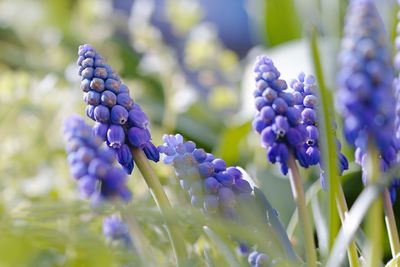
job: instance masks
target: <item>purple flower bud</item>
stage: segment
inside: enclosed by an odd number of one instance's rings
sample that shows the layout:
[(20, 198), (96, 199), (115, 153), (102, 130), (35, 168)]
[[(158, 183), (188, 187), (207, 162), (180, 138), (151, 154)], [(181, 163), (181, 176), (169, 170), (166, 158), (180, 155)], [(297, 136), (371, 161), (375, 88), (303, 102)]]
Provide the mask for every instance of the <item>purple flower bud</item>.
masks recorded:
[(309, 95), (305, 96), (305, 97), (303, 101), (303, 105), (308, 108), (315, 108), (317, 103), (317, 97), (313, 95)]
[(117, 100), (117, 96), (112, 92), (108, 90), (106, 90), (102, 92), (101, 97), (101, 103), (106, 106), (111, 108), (112, 107), (116, 104)]
[(267, 103), (271, 103), (274, 102), (274, 101), (278, 96), (277, 92), (273, 89), (269, 87), (269, 88), (266, 89), (262, 94), (263, 98), (265, 99)]
[(128, 131), (128, 139), (132, 146), (140, 148), (143, 148), (146, 144), (146, 143), (150, 141), (150, 137), (148, 133), (149, 132), (144, 129), (143, 129), (136, 127), (131, 127)]
[(122, 106), (120, 105), (116, 105), (112, 107), (111, 112), (111, 122), (115, 124), (125, 125), (124, 124), (128, 121), (128, 111)]
[(106, 89), (111, 91), (115, 93), (115, 94), (119, 94), (120, 93), (120, 89), (121, 83), (120, 81), (113, 79), (109, 78), (105, 81), (104, 86)]
[(154, 161), (154, 162), (158, 162), (160, 157), (157, 149), (153, 143), (149, 142), (148, 142), (144, 145), (143, 150), (145, 154), (148, 159)]
[(320, 152), (318, 148), (316, 147), (309, 147), (306, 151), (306, 152), (308, 156), (308, 160), (310, 165), (314, 165), (318, 163), (320, 160)]
[(203, 150), (205, 149), (196, 149), (193, 151), (193, 155), (196, 160), (200, 163), (206, 160), (207, 156), (207, 153)]
[(130, 94), (129, 93), (129, 89), (125, 84), (121, 83), (120, 87), (120, 91), (119, 94), (126, 93)]
[(109, 168), (109, 163), (108, 163), (103, 160), (99, 158), (96, 158), (91, 161), (88, 168), (88, 173), (91, 175), (100, 179), (103, 179), (107, 173), (107, 172)]
[(102, 228), (103, 234), (107, 239), (112, 240), (123, 240), (130, 239), (129, 230), (128, 226), (120, 220), (117, 216), (113, 215), (104, 219), (103, 225)]
[(287, 109), (286, 116), (290, 125), (294, 126), (298, 125), (301, 119), (301, 112), (298, 108), (292, 107), (290, 107)]
[(272, 105), (272, 107), (277, 114), (285, 114), (287, 110), (288, 106), (288, 105), (284, 99), (279, 97), (275, 99)]
[(213, 175), (214, 173), (214, 165), (210, 162), (204, 162), (200, 164), (199, 163), (199, 167), (198, 165), (200, 175), (205, 178), (205, 177), (209, 177)]
[(293, 127), (289, 128), (287, 132), (286, 133), (286, 139), (289, 144), (293, 147), (297, 147), (297, 146), (301, 145), (304, 140), (304, 138), (302, 138), (301, 133), (295, 128), (291, 128)]
[(94, 77), (98, 78), (103, 79), (103, 80), (107, 78), (108, 74), (107, 75), (107, 70), (105, 68), (101, 67), (96, 67), (94, 71)]
[(259, 133), (261, 133), (265, 127), (269, 126), (268, 125), (262, 118), (258, 117), (257, 117), (253, 120), (252, 124), (253, 128), (254, 129)]
[(316, 113), (313, 109), (309, 108), (305, 108), (302, 112), (301, 114), (303, 122), (308, 125), (314, 125), (316, 122)]
[(98, 78), (93, 78), (90, 84), (90, 88), (93, 90), (102, 93), (100, 92), (104, 91), (104, 81), (102, 79)]
[(84, 95), (85, 101), (87, 104), (96, 106), (97, 105), (100, 103), (100, 94), (97, 92), (91, 90)]
[(78, 182), (78, 185), (81, 197), (84, 198), (88, 198), (94, 194), (96, 190), (97, 180), (95, 179), (97, 178), (90, 175), (85, 175), (87, 176), (83, 176)]
[(134, 105), (134, 101), (132, 99), (129, 95), (128, 93), (119, 93), (117, 97), (117, 103), (122, 106), (126, 108), (128, 111), (132, 109)]
[(290, 126), (289, 125), (287, 118), (282, 116), (278, 116), (275, 118), (275, 122), (272, 126), (273, 131), (275, 132), (278, 138), (283, 138), (288, 130)]
[(229, 174), (233, 176), (235, 181), (240, 179), (242, 178), (242, 174), (240, 170), (234, 167), (228, 167), (226, 170)]
[(81, 82), (80, 87), (83, 92), (89, 92), (90, 88), (90, 82), (92, 82), (88, 79), (83, 79)]
[(71, 174), (75, 179), (79, 179), (85, 175), (87, 174), (87, 165), (81, 162), (77, 162), (71, 166)]
[(87, 147), (81, 147), (76, 151), (76, 155), (79, 161), (83, 162), (85, 164), (89, 164), (92, 159), (96, 156), (95, 153), (96, 152), (92, 149)]
[(276, 140), (277, 139), (277, 135), (274, 130), (273, 130), (271, 126), (268, 126), (262, 131), (260, 137), (261, 137), (261, 141), (264, 146), (269, 146), (273, 144)]
[(249, 183), (249, 182), (245, 181), (247, 180), (241, 179), (237, 179), (236, 181), (235, 179), (235, 183), (234, 187), (238, 192), (243, 193), (251, 193), (253, 190)]
[(209, 177), (204, 180), (204, 184), (206, 192), (209, 193), (215, 194), (219, 191), (218, 190), (222, 185), (218, 180), (213, 177)]
[(131, 126), (138, 127), (144, 129), (146, 129), (148, 125), (148, 119), (145, 113), (139, 109), (131, 109), (129, 112), (129, 117), (128, 119)]
[(95, 120), (94, 113), (95, 106), (89, 105), (87, 107), (86, 105), (85, 111), (86, 115), (90, 118), (94, 120)]
[(265, 107), (261, 109), (260, 114), (261, 119), (268, 125), (270, 125), (273, 121), (275, 117), (275, 113), (273, 109), (269, 106), (265, 106)]
[(125, 136), (124, 129), (121, 127), (123, 126), (111, 124), (107, 132), (107, 139), (109, 143), (112, 148), (119, 148), (125, 141)]
[(226, 170), (226, 165), (225, 161), (222, 160), (222, 159), (217, 158), (216, 160), (215, 158), (212, 162), (214, 166), (214, 171), (216, 172), (220, 172)]
[(255, 100), (255, 106), (258, 111), (260, 111), (263, 107), (267, 105), (267, 102), (264, 97), (256, 97)]
[(81, 72), (82, 79), (84, 79), (91, 80), (93, 77), (93, 72), (94, 72), (93, 68), (89, 67), (88, 68), (84, 68)]
[(99, 122), (95, 122), (95, 123), (92, 130), (94, 135), (102, 139), (100, 140), (106, 141), (107, 138), (108, 124), (103, 123)]
[(234, 177), (229, 173), (225, 171), (220, 171), (222, 172), (215, 173), (214, 175), (217, 180), (222, 184), (225, 186), (231, 187), (234, 183)]
[(101, 105), (99, 105), (95, 107), (94, 112), (94, 117), (96, 121), (106, 123), (109, 121), (110, 117), (110, 113), (109, 109), (105, 106)]

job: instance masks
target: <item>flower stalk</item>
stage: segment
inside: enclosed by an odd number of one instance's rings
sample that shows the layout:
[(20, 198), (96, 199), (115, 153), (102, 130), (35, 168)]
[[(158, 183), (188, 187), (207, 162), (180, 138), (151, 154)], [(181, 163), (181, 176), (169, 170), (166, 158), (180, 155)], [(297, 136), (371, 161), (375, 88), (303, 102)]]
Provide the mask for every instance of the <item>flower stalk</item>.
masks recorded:
[[(369, 251), (366, 266), (371, 267), (379, 266), (382, 255), (382, 219), (382, 197), (378, 197), (371, 206), (370, 210), (367, 216), (367, 234), (369, 238)], [(369, 149), (367, 164), (368, 168), (368, 184), (373, 184), (377, 182), (379, 178), (379, 158), (378, 151), (374, 147), (370, 146)]]
[[(135, 162), (152, 194), (153, 197), (158, 207), (163, 216), (167, 216), (171, 214), (172, 210), (172, 207), (163, 189), (161, 184), (150, 165), (148, 160), (146, 156), (142, 150), (138, 148), (132, 148), (132, 153), (134, 157)], [(177, 266), (183, 266), (183, 262), (187, 257), (187, 253), (184, 240), (177, 226), (169, 222), (169, 220), (166, 220), (166, 225), (177, 262)]]
[(299, 171), (296, 163), (292, 153), (289, 153), (289, 157), (288, 161), (290, 182), (294, 199), (296, 203), (301, 224), (304, 234), (307, 266), (312, 267), (317, 267), (317, 262), (316, 251), (312, 227), (309, 218), (305, 202), (304, 191)]

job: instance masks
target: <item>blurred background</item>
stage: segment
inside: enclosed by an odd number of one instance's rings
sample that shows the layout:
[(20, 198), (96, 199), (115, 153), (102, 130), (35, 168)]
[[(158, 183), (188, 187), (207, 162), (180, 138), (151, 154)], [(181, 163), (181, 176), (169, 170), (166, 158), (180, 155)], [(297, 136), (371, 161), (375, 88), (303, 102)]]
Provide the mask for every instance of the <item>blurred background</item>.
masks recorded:
[[(313, 73), (308, 37), (312, 28), (318, 31), (322, 59), (328, 86), (333, 90), (337, 55), (347, 1), (329, 0), (85, 0), (40, 1), (17, 0), (1, 0), (0, 6), (0, 266), (111, 266), (127, 260), (125, 255), (108, 249), (101, 235), (101, 220), (103, 215), (113, 211), (91, 212), (88, 202), (79, 199), (74, 180), (69, 175), (61, 129), (62, 120), (75, 112), (84, 116), (84, 104), (80, 90), (76, 62), (78, 45), (89, 42), (105, 57), (129, 87), (134, 100), (141, 105), (150, 117), (154, 144), (160, 145), (164, 133), (178, 133), (234, 166), (241, 166), (263, 190), (277, 211), (285, 226), (289, 223), (294, 207), (287, 178), (281, 176), (277, 168), (268, 164), (265, 159), (265, 150), (259, 146), (259, 137), (251, 130), (251, 121), (254, 114), (252, 94), (253, 88), (252, 65), (257, 55), (265, 54), (274, 60), (283, 77), (289, 81), (301, 71)], [(138, 213), (154, 209), (154, 202), (136, 170), (128, 182), (134, 193), (133, 205)], [(177, 183), (169, 167), (159, 163), (155, 168), (175, 204), (184, 205), (187, 196), (177, 194)], [(343, 180), (344, 188), (350, 203), (362, 189), (358, 167), (351, 165)], [(376, 1), (389, 33), (393, 37), (396, 15), (395, 0)], [(307, 185), (314, 185), (323, 206), (325, 194), (320, 190), (317, 169), (302, 172)], [(148, 227), (149, 219), (144, 215), (139, 221), (151, 237), (157, 236), (157, 224)], [(169, 241), (161, 238), (157, 256), (161, 265), (165, 263), (161, 253)], [(344, 145), (346, 154), (352, 162), (352, 149)], [(342, 139), (339, 120), (338, 139)]]

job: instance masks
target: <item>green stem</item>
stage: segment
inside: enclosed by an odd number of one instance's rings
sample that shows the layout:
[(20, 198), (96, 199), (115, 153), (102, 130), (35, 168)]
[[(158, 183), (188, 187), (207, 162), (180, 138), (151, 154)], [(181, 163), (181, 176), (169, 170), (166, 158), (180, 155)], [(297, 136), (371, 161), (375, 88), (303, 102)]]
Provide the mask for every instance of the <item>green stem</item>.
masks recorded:
[(325, 83), (324, 75), (319, 52), (317, 36), (317, 32), (314, 27), (311, 32), (310, 47), (312, 55), (316, 77), (319, 87), (318, 95), (320, 103), (318, 111), (319, 111), (319, 118), (320, 127), (318, 127), (321, 132), (320, 144), (322, 155), (322, 160), (326, 168), (326, 176), (327, 182), (329, 203), (328, 207), (329, 229), (329, 252), (332, 248), (339, 229), (339, 218), (336, 211), (336, 201), (338, 193), (338, 167), (337, 150), (334, 135), (335, 132), (332, 124), (334, 120), (333, 101), (333, 97), (331, 92), (327, 87)]
[[(170, 216), (172, 212), (172, 207), (163, 189), (161, 184), (150, 165), (148, 160), (142, 150), (137, 148), (132, 148), (132, 152), (135, 162), (141, 173), (150, 190), (157, 205), (160, 211), (164, 217)], [(184, 240), (178, 227), (170, 222), (167, 218), (166, 224), (170, 238), (171, 243), (176, 257), (177, 262), (177, 266), (183, 266), (183, 261), (187, 259), (187, 253)]]
[(308, 267), (317, 267), (317, 262), (316, 251), (313, 233), (312, 227), (310, 223), (305, 201), (304, 191), (299, 171), (296, 163), (292, 153), (289, 153), (288, 165), (289, 167), (290, 180), (293, 196), (297, 206), (300, 220), (304, 233), (306, 254), (307, 264)]
[[(382, 197), (378, 197), (373, 203), (368, 214), (367, 221), (367, 233), (369, 237), (369, 251), (367, 254), (367, 267), (374, 267), (379, 266), (382, 255), (382, 230), (381, 232), (382, 224)], [(374, 184), (378, 181), (379, 177), (379, 158), (377, 150), (374, 147), (370, 146), (368, 152), (368, 160), (367, 164), (368, 168), (367, 172), (368, 174), (368, 185)]]
[[(343, 223), (348, 212), (348, 208), (343, 190), (340, 184), (338, 186), (337, 205), (339, 215), (342, 222)], [(357, 249), (356, 245), (354, 241), (352, 241), (349, 246), (347, 250), (347, 251), (350, 267), (357, 267), (359, 266)]]
[(398, 232), (391, 201), (389, 192), (387, 188), (386, 188), (383, 193), (383, 203), (385, 215), (385, 221), (389, 239), (390, 243), (391, 251), (393, 259), (400, 251), (400, 248)]

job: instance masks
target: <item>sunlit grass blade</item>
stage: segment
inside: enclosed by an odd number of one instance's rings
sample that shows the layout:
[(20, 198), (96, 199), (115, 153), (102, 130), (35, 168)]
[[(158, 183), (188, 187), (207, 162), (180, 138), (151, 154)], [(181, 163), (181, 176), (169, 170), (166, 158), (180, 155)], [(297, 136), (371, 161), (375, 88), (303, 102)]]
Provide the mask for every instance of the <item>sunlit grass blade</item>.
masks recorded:
[(381, 193), (390, 181), (390, 177), (400, 169), (399, 166), (386, 173), (380, 180), (380, 181), (372, 185), (369, 185), (364, 189), (355, 202), (349, 212), (336, 239), (331, 253), (328, 259), (326, 266), (329, 267), (334, 267), (341, 266), (341, 263), (345, 254), (345, 250), (352, 240), (359, 229), (361, 223), (375, 199), (380, 196)]

